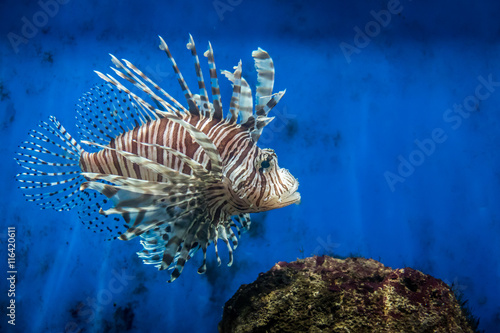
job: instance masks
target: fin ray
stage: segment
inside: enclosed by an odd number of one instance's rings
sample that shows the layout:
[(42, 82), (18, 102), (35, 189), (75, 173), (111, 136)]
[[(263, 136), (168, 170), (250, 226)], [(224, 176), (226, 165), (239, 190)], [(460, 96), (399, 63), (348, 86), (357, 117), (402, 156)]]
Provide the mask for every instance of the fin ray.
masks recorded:
[(83, 150), (80, 146), (54, 117), (50, 117), (48, 122), (41, 122), (37, 131), (33, 130), (29, 133), (33, 140), (27, 141), (20, 147), (21, 151), (17, 153), (20, 157), (15, 159), (20, 166), (29, 172), (19, 173), (16, 177), (27, 201), (36, 202), (42, 209), (51, 208), (58, 210), (70, 210), (79, 204), (78, 195), (78, 186), (86, 180), (80, 175), (79, 157)]

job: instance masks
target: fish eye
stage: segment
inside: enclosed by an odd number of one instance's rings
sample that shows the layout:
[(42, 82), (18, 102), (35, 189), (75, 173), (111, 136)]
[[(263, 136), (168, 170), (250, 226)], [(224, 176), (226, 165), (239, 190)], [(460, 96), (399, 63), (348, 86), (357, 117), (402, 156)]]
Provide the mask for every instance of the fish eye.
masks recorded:
[(254, 162), (254, 167), (260, 172), (261, 172), (265, 173), (270, 171), (276, 164), (276, 155), (273, 150), (269, 149), (263, 149), (261, 153), (257, 157)]
[(261, 168), (266, 169), (270, 167), (270, 165), (269, 161), (265, 160), (261, 162)]

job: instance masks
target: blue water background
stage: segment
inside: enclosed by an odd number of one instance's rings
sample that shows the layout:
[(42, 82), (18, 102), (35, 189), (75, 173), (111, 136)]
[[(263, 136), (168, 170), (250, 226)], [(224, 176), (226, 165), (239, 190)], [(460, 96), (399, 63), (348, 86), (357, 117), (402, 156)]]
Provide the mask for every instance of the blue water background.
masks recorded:
[[(6, 323), (7, 286), (5, 277), (0, 279), (0, 331), (33, 332), (120, 332), (128, 328), (130, 332), (216, 332), (223, 306), (241, 284), (249, 283), (280, 260), (290, 261), (314, 254), (359, 255), (376, 259), (393, 268), (412, 267), (456, 286), (480, 320), (480, 329), (500, 333), (500, 84), (484, 86), (484, 81), (500, 82), (500, 3), (496, 1), (393, 1), (393, 12), (380, 24), (374, 18), (389, 5), (384, 1), (253, 1), (247, 0), (195, 1), (62, 1), (50, 16), (37, 1), (6, 0), (0, 3), (0, 129), (1, 133), (0, 196), (0, 276), (7, 276), (7, 226), (16, 226), (16, 328)], [(252, 86), (256, 82), (251, 51), (260, 46), (272, 55), (276, 70), (275, 90), (288, 89), (275, 111), (276, 120), (264, 130), (259, 146), (276, 149), (280, 166), (288, 168), (299, 180), (302, 204), (253, 216), (252, 232), (242, 235), (233, 267), (215, 267), (211, 248), (208, 275), (196, 275), (200, 255), (188, 262), (182, 276), (172, 284), (166, 284), (167, 274), (142, 264), (134, 253), (141, 249), (138, 240), (106, 242), (79, 222), (76, 212), (40, 211), (35, 205), (25, 202), (13, 178), (20, 170), (13, 159), (17, 147), (27, 136), (27, 131), (54, 114), (75, 135), (75, 105), (79, 97), (100, 80), (92, 70), (109, 71), (109, 53), (132, 61), (183, 103), (183, 97), (164, 53), (159, 50), (157, 34), (164, 37), (193, 91), (197, 87), (191, 57), (185, 46), (189, 32), (194, 36), (200, 54), (211, 40), (218, 68), (231, 70), (242, 58), (244, 75)], [(8, 38), (10, 32), (22, 37), (26, 21), (40, 25), (35, 31), (24, 30), (25, 42), (17, 44)], [(222, 91), (226, 107), (230, 98), (230, 85), (224, 81)], [(464, 117), (452, 110), (462, 104)], [(224, 262), (228, 260), (223, 246), (219, 246)], [(355, 38), (361, 30), (367, 37)], [(207, 64), (201, 63), (207, 79)]]

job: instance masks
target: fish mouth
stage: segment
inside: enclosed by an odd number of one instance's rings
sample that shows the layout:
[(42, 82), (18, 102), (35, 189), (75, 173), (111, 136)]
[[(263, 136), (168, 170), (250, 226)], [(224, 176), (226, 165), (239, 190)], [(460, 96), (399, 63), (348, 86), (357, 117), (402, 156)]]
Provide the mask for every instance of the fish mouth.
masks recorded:
[(279, 200), (279, 206), (282, 207), (290, 205), (295, 203), (296, 204), (300, 204), (301, 199), (301, 195), (300, 194), (297, 190), (299, 185), (298, 181), (297, 181), (291, 190), (283, 194)]
[(301, 198), (301, 196), (299, 192), (293, 192), (285, 198), (281, 200), (281, 202), (283, 205), (284, 206), (290, 205), (295, 203), (296, 204), (300, 204)]

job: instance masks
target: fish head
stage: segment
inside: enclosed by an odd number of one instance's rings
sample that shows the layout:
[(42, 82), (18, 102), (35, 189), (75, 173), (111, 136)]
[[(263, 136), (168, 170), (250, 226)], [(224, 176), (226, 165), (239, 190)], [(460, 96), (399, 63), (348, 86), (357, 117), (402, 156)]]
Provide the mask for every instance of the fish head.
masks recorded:
[(253, 166), (253, 170), (248, 170), (248, 176), (245, 181), (233, 187), (233, 191), (241, 198), (244, 198), (248, 208), (247, 212), (260, 212), (287, 206), (294, 203), (299, 203), (301, 198), (299, 191), (298, 193), (299, 182), (287, 169), (279, 167), (276, 153), (271, 149), (263, 149), (257, 148), (257, 153), (255, 154), (253, 163), (248, 163), (247, 165)]

